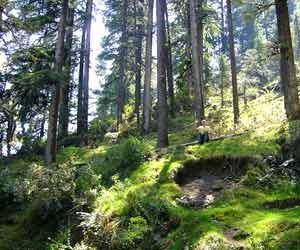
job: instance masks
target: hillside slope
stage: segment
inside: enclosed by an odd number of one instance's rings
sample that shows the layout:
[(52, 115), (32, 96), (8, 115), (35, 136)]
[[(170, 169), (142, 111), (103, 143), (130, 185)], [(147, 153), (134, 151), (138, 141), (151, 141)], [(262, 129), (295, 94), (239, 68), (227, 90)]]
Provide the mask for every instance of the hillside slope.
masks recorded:
[[(253, 112), (255, 105), (261, 105), (262, 101), (257, 100), (252, 103), (252, 109), (244, 111), (243, 135), (211, 142), (204, 145), (197, 145), (185, 147), (181, 144), (194, 140), (192, 116), (183, 115), (173, 120), (170, 133), (171, 145), (167, 152), (155, 152), (154, 146), (155, 140), (154, 134), (144, 139), (129, 137), (117, 145), (102, 145), (94, 149), (68, 147), (61, 150), (59, 156), (59, 164), (50, 168), (45, 166), (38, 156), (19, 159), (12, 159), (1, 163), (0, 188), (1, 195), (0, 236), (0, 250), (30, 249), (35, 250), (90, 249), (170, 249), (174, 250), (191, 249), (278, 249), (293, 250), (300, 249), (300, 223), (299, 219), (300, 189), (297, 180), (297, 165), (279, 166), (283, 162), (282, 143), (287, 138), (285, 125), (280, 116), (268, 116), (263, 112)], [(272, 104), (276, 113), (283, 104), (276, 99)], [(225, 134), (229, 135), (233, 132), (229, 129)], [(266, 95), (263, 100), (269, 103)], [(254, 125), (249, 121), (256, 119)]]

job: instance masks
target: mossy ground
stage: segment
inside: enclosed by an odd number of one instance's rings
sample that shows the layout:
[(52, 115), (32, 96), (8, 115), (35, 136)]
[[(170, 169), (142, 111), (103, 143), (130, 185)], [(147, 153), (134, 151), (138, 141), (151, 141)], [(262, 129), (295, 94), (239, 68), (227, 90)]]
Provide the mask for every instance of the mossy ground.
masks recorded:
[[(275, 249), (295, 250), (300, 249), (300, 216), (299, 207), (292, 207), (288, 209), (267, 209), (263, 204), (267, 201), (299, 197), (299, 192), (289, 183), (280, 185), (275, 189), (260, 188), (253, 186), (243, 186), (227, 191), (209, 208), (199, 210), (180, 206), (174, 200), (182, 195), (180, 188), (172, 177), (178, 168), (182, 167), (187, 160), (221, 156), (236, 157), (242, 157), (246, 156), (260, 158), (267, 155), (278, 155), (280, 148), (278, 144), (279, 130), (283, 120), (278, 116), (264, 124), (262, 119), (267, 113), (262, 111), (258, 114), (251, 109), (251, 112), (246, 110), (241, 117), (248, 117), (243, 120), (249, 123), (245, 128), (255, 128), (255, 132), (248, 132), (241, 136), (189, 147), (181, 147), (173, 146), (194, 140), (194, 135), (192, 131), (193, 117), (189, 115), (180, 116), (171, 121), (170, 142), (172, 146), (167, 154), (158, 159), (154, 156), (144, 163), (128, 171), (120, 169), (125, 172), (122, 179), (115, 178), (109, 185), (104, 185), (97, 197), (95, 209), (116, 220), (134, 217), (142, 213), (159, 222), (160, 218), (156, 218), (148, 207), (166, 207), (171, 218), (175, 218), (179, 221), (161, 240), (166, 249), (178, 250), (187, 249), (193, 249), (211, 235), (217, 235), (224, 239), (224, 232), (231, 228), (238, 228), (247, 234), (239, 240), (255, 249)], [(70, 147), (61, 150), (58, 157), (58, 162), (62, 163), (70, 161), (75, 165), (88, 164), (98, 173), (107, 177), (111, 167), (104, 163), (107, 156), (114, 146), (102, 145), (95, 149), (86, 149)], [(0, 249), (5, 250), (11, 249), (13, 242), (19, 242), (23, 235), (22, 221), (26, 215), (21, 211), (8, 211), (2, 210), (0, 217), (2, 223), (7, 216), (13, 216), (13, 223), (3, 222), (0, 226)], [(13, 160), (6, 164), (0, 166), (1, 170), (8, 167), (16, 176), (22, 175), (32, 160), (26, 161), (22, 160)], [(146, 137), (143, 143), (148, 144), (154, 152), (155, 134)], [(276, 112), (282, 107), (282, 103), (276, 99), (272, 112)], [(258, 107), (262, 103), (256, 99), (252, 104)], [(249, 125), (255, 115), (257, 120), (255, 124)], [(263, 100), (268, 104), (269, 96)]]

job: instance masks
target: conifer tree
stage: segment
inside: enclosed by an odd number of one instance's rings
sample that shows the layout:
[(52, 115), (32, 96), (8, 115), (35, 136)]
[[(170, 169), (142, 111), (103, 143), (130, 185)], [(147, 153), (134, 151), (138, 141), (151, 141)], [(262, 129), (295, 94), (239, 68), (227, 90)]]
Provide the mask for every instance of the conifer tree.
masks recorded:
[(157, 83), (158, 105), (158, 115), (157, 126), (158, 130), (157, 143), (158, 148), (163, 148), (168, 146), (168, 115), (167, 92), (166, 79), (167, 51), (166, 43), (165, 6), (165, 0), (157, 0), (156, 8), (157, 12)]
[(236, 63), (235, 50), (234, 37), (234, 33), (232, 15), (232, 9), (231, 0), (227, 0), (227, 18), (228, 24), (229, 38), (230, 56), (231, 68), (232, 88), (233, 108), (234, 119), (234, 123), (236, 126), (239, 122), (239, 108), (238, 91), (237, 74)]
[[(57, 128), (59, 107), (60, 95), (60, 82), (57, 78), (52, 84), (50, 89), (51, 95), (51, 101), (49, 113), (48, 126), (47, 142), (46, 155), (46, 160), (48, 164), (52, 163), (56, 161), (57, 145)], [(67, 0), (63, 0), (63, 2), (59, 27), (56, 45), (55, 56), (55, 71), (57, 74), (61, 74), (63, 69), (64, 59), (64, 41), (66, 26), (66, 21), (68, 9), (68, 5), (69, 1)]]
[(153, 28), (153, 15), (154, 1), (152, 0), (147, 0), (148, 2), (147, 26), (146, 43), (146, 49), (145, 72), (144, 85), (143, 102), (143, 133), (148, 133), (150, 132), (151, 110), (151, 86), (152, 64), (152, 50)]
[(194, 97), (194, 107), (196, 115), (196, 120), (199, 126), (200, 125), (205, 116), (204, 113), (203, 87), (202, 85), (203, 83), (202, 79), (203, 69), (203, 64), (201, 58), (201, 54), (202, 56), (201, 50), (204, 51), (200, 44), (203, 44), (203, 41), (200, 41), (203, 36), (199, 34), (199, 31), (202, 32), (202, 28), (199, 29), (199, 11), (198, 6), (202, 6), (202, 0), (193, 0), (189, 0), (190, 6), (189, 5), (190, 11), (191, 30), (192, 50), (192, 63), (193, 67), (194, 87), (195, 92)]
[(73, 36), (74, 22), (74, 18), (75, 12), (73, 4), (71, 4), (68, 8), (67, 20), (66, 21), (67, 24), (65, 38), (66, 63), (65, 67), (66, 83), (62, 85), (60, 94), (60, 98), (59, 125), (59, 138), (64, 138), (68, 136), (69, 114), (69, 108), (70, 110), (69, 103), (69, 99), (71, 87), (72, 77), (72, 54)]
[(122, 5), (122, 26), (121, 31), (122, 33), (120, 43), (120, 50), (119, 59), (120, 57), (119, 76), (117, 90), (117, 128), (119, 131), (119, 128), (123, 120), (123, 113), (125, 102), (126, 82), (125, 73), (127, 61), (128, 47), (128, 32), (127, 28), (128, 24), (128, 0), (123, 0)]
[(289, 13), (287, 0), (275, 0), (276, 7), (277, 21), (279, 42), (280, 44), (280, 52), (281, 56), (280, 63), (280, 68), (281, 82), (284, 95), (284, 100), (286, 112), (287, 116), (289, 120), (296, 120), (300, 119), (300, 108), (298, 90), (298, 82), (296, 76), (296, 72), (293, 51), (291, 34), (290, 30)]

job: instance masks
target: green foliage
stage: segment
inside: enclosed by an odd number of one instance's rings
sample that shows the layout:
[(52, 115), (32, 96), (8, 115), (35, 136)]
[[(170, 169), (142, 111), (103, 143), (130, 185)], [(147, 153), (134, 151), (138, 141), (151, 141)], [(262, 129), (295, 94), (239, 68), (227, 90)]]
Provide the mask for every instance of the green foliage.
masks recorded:
[(115, 119), (107, 117), (109, 118), (103, 119), (96, 118), (91, 121), (89, 125), (89, 134), (96, 139), (96, 143), (102, 142), (104, 138), (104, 136), (114, 123), (114, 120)]
[(76, 170), (76, 175), (77, 177), (75, 181), (76, 187), (76, 191), (80, 193), (81, 192), (83, 192), (84, 193), (94, 189), (97, 190), (100, 186), (101, 180), (101, 176), (96, 175), (96, 174), (93, 169), (90, 165), (85, 165), (78, 167)]
[(45, 152), (46, 144), (44, 140), (27, 137), (23, 137), (23, 141), (22, 148), (18, 151), (18, 155), (22, 155), (23, 156), (27, 155), (36, 156), (43, 156), (43, 155)]
[(125, 105), (123, 113), (123, 121), (121, 125), (120, 123), (119, 134), (120, 132), (120, 137), (136, 136), (138, 133), (138, 132), (136, 128), (136, 119), (134, 111), (134, 106), (132, 105), (126, 104), (128, 105)]
[(116, 231), (118, 227), (119, 222), (117, 220), (113, 220), (110, 216), (106, 216), (106, 215), (99, 211), (94, 211), (93, 213), (85, 215), (85, 219), (82, 221), (80, 225), (83, 230), (84, 235), (84, 239), (80, 244), (85, 250), (85, 247), (92, 247), (90, 249), (101, 249), (106, 250), (111, 249), (111, 245)]
[(136, 249), (140, 247), (142, 242), (145, 241), (145, 237), (151, 232), (151, 229), (147, 221), (143, 217), (137, 216), (139, 217), (131, 217), (129, 220), (127, 228), (121, 232), (119, 237), (117, 241), (114, 244), (115, 249), (122, 250), (132, 250)]
[(103, 181), (107, 183), (111, 183), (110, 178), (115, 175), (118, 174), (121, 179), (126, 177), (146, 160), (150, 157), (151, 153), (150, 148), (148, 145), (134, 137), (130, 137), (129, 139), (124, 139), (120, 144), (113, 147), (107, 150), (104, 161), (102, 162), (103, 166), (101, 168), (103, 177)]
[[(185, 160), (201, 158), (211, 158), (215, 156), (236, 157), (244, 156), (261, 158), (266, 155), (276, 155), (280, 149), (278, 137), (287, 138), (286, 129), (280, 131), (282, 116), (275, 116), (282, 104), (282, 99), (275, 99), (270, 94), (252, 102), (253, 108), (244, 108), (242, 115), (245, 123), (241, 125), (241, 132), (246, 128), (257, 128), (255, 132), (251, 132), (239, 136), (195, 146), (170, 148), (166, 155), (157, 160), (152, 159), (155, 134), (150, 134), (142, 140), (132, 137), (121, 140), (120, 144), (109, 146), (103, 145), (95, 149), (68, 147), (60, 149), (58, 157), (59, 165), (51, 169), (44, 167), (41, 163), (33, 164), (18, 160), (9, 162), (1, 167), (0, 188), (12, 188), (14, 197), (26, 205), (26, 211), (20, 211), (20, 218), (14, 220), (21, 226), (0, 225), (0, 233), (4, 231), (11, 236), (5, 241), (0, 237), (0, 249), (11, 250), (5, 245), (12, 246), (12, 242), (24, 242), (23, 237), (36, 236), (39, 229), (44, 234), (34, 238), (33, 242), (49, 243), (53, 249), (64, 250), (148, 249), (154, 250), (163, 249), (181, 250), (186, 249), (201, 249), (203, 241), (219, 248), (229, 247), (223, 233), (230, 228), (238, 228), (241, 233), (236, 240), (250, 249), (293, 249), (292, 245), (299, 237), (299, 212), (297, 207), (282, 209), (266, 208), (265, 203), (299, 196), (298, 184), (289, 182), (270, 174), (270, 169), (265, 166), (248, 166), (248, 171), (235, 188), (226, 190), (209, 208), (199, 210), (183, 207), (176, 203), (176, 198), (183, 196), (181, 190), (172, 177), (178, 168), (184, 168)], [(192, 128), (194, 123), (192, 115), (185, 114), (170, 121), (170, 136), (172, 144), (176, 145), (191, 141), (194, 135)], [(83, 211), (85, 219), (81, 220), (80, 227), (83, 233), (82, 241), (71, 247), (68, 242), (69, 234), (63, 229), (61, 234), (56, 231), (67, 226), (66, 211)], [(213, 125), (215, 131), (219, 130), (221, 135), (231, 133), (230, 112), (225, 106), (223, 117), (211, 105), (208, 111), (209, 121), (219, 122), (223, 119), (225, 130)], [(267, 116), (269, 106), (268, 101), (273, 102), (272, 115)], [(18, 228), (28, 228), (26, 234)], [(259, 106), (263, 104), (264, 108), (259, 112)], [(52, 241), (47, 241), (46, 237), (51, 237)], [(7, 212), (15, 216), (15, 212)], [(4, 219), (0, 215), (0, 223)], [(44, 249), (32, 247), (28, 249)], [(253, 124), (255, 116), (257, 122)], [(289, 129), (288, 125), (283, 127)]]
[(209, 143), (202, 146), (196, 145), (197, 146), (192, 146), (186, 149), (186, 153), (190, 154), (196, 157), (196, 158), (203, 157), (219, 156), (224, 154), (226, 151), (226, 155), (239, 157), (240, 156), (248, 156), (250, 155), (254, 157), (260, 157), (263, 155), (274, 155), (279, 152), (279, 145), (271, 138), (265, 138), (259, 137), (254, 134), (248, 133), (245, 134), (236, 138), (227, 138), (223, 140)]
[(0, 172), (0, 201), (3, 207), (4, 206), (10, 204), (13, 202), (18, 200), (17, 198), (18, 194), (16, 192), (16, 187), (15, 189), (16, 183), (16, 182), (12, 177), (11, 179), (9, 169), (6, 169)]
[(47, 201), (51, 199), (59, 200), (67, 197), (71, 197), (74, 195), (75, 187), (74, 179), (75, 175), (75, 169), (70, 164), (66, 164), (58, 165), (56, 169), (50, 169), (40, 165), (34, 164), (29, 168), (26, 177), (23, 182), (23, 188), (24, 186), (23, 195), (31, 199), (36, 199), (40, 201), (40, 202)]
[(59, 232), (55, 238), (56, 239), (50, 239), (51, 243), (49, 245), (49, 250), (73, 250), (73, 249), (70, 244), (70, 237), (71, 239), (70, 230), (68, 229), (61, 232)]

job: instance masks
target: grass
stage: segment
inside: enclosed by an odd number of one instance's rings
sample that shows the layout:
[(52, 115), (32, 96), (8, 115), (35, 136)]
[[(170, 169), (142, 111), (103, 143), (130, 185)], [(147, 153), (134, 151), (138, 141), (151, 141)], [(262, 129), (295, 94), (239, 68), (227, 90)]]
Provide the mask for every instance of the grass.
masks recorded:
[[(299, 207), (281, 210), (277, 209), (267, 209), (262, 205), (267, 201), (271, 201), (293, 197), (299, 197), (291, 185), (279, 185), (276, 190), (259, 189), (252, 186), (246, 186), (226, 191), (222, 197), (210, 208), (199, 210), (183, 207), (176, 204), (175, 199), (182, 195), (180, 187), (174, 182), (172, 175), (179, 168), (183, 167), (186, 161), (190, 159), (208, 158), (221, 156), (236, 157), (249, 156), (259, 158), (268, 155), (277, 155), (281, 149), (277, 142), (279, 136), (278, 132), (282, 122), (282, 116), (273, 117), (282, 105), (282, 100), (276, 99), (272, 105), (272, 119), (264, 120), (270, 100), (274, 100), (274, 96), (267, 96), (263, 99), (255, 100), (250, 111), (245, 109), (241, 116), (244, 122), (242, 130), (256, 128), (255, 132), (250, 132), (238, 137), (234, 137), (212, 142), (201, 146), (197, 145), (184, 148), (173, 147), (168, 153), (159, 159), (153, 158), (128, 171), (125, 167), (118, 170), (120, 175), (125, 172), (124, 178), (113, 177), (110, 185), (103, 185), (97, 196), (95, 211), (100, 211), (114, 220), (122, 222), (120, 226), (127, 230), (126, 221), (133, 217), (142, 216), (146, 218), (155, 231), (158, 224), (166, 225), (161, 212), (166, 210), (170, 221), (180, 221), (175, 225), (169, 228), (167, 234), (161, 238), (161, 243), (168, 249), (176, 250), (189, 249), (194, 249), (212, 236), (217, 236), (224, 240), (224, 232), (230, 228), (238, 228), (250, 235), (239, 241), (252, 246), (254, 250), (266, 244), (269, 248), (264, 249), (282, 249), (293, 250), (300, 249), (300, 233)], [(97, 174), (107, 175), (119, 162), (119, 158), (110, 162), (109, 158), (114, 150), (118, 149), (118, 145), (110, 147), (106, 145), (102, 145), (95, 149), (87, 149), (72, 147), (65, 148), (60, 151), (58, 157), (58, 163), (72, 162), (74, 166), (90, 165)], [(189, 115), (183, 115), (171, 120), (170, 125), (171, 129), (169, 134), (171, 145), (176, 145), (192, 141), (194, 137), (192, 130), (193, 124), (193, 117)], [(1, 224), (0, 229), (1, 235), (8, 234), (6, 238), (0, 237), (0, 249), (8, 250), (12, 241), (20, 241), (22, 234), (18, 223), (13, 225)], [(21, 159), (9, 162), (8, 166), (12, 173), (11, 178), (21, 177), (32, 162)], [(148, 145), (152, 152), (155, 144), (155, 134), (151, 134), (145, 138), (143, 143)], [(14, 211), (7, 211), (0, 218), (10, 215), (15, 216)], [(263, 110), (258, 114), (254, 111), (260, 108), (263, 102)], [(0, 169), (6, 168), (8, 164), (0, 165)], [(251, 123), (255, 116), (257, 120), (256, 124)], [(268, 122), (265, 126), (263, 121)], [(233, 132), (228, 130), (228, 134)]]
[(224, 151), (226, 156), (238, 157), (247, 156), (259, 157), (269, 155), (276, 155), (279, 151), (279, 146), (273, 138), (259, 137), (255, 133), (250, 133), (243, 135), (236, 138), (229, 138), (219, 141), (215, 141), (208, 144), (202, 145), (197, 145), (186, 148), (186, 153), (190, 154), (197, 158), (215, 157), (224, 155)]
[[(222, 235), (227, 228), (232, 228), (237, 227), (249, 233), (250, 237), (244, 242), (248, 243), (251, 241), (258, 242), (263, 240), (266, 236), (274, 233), (273, 228), (276, 223), (284, 222), (287, 223), (294, 223), (299, 222), (299, 210), (296, 208), (285, 210), (272, 210), (263, 208), (262, 204), (267, 201), (286, 198), (296, 196), (291, 189), (289, 193), (284, 190), (279, 190), (275, 193), (267, 191), (256, 190), (253, 188), (240, 188), (226, 192), (223, 199), (219, 200), (214, 207), (199, 211), (187, 208), (180, 207), (174, 202), (174, 198), (181, 195), (180, 190), (174, 182), (165, 178), (161, 179), (159, 175), (164, 174), (165, 168), (170, 168), (170, 162), (166, 159), (151, 162), (144, 165), (132, 174), (125, 183), (114, 186), (110, 189), (104, 191), (105, 195), (99, 196), (98, 204), (98, 208), (104, 210), (105, 213), (122, 218), (127, 216), (134, 203), (137, 207), (139, 202), (147, 200), (155, 201), (159, 201), (163, 200), (172, 216), (180, 218), (181, 222), (179, 227), (176, 228), (168, 234), (169, 249), (183, 249), (187, 244), (194, 245), (198, 243), (207, 235), (216, 234)], [(285, 232), (279, 232), (279, 234), (284, 236)]]

